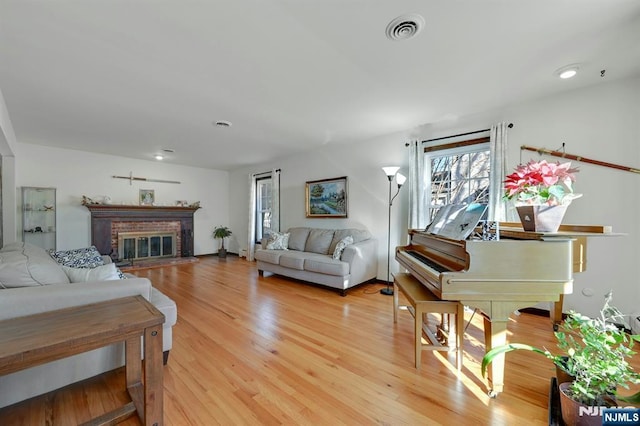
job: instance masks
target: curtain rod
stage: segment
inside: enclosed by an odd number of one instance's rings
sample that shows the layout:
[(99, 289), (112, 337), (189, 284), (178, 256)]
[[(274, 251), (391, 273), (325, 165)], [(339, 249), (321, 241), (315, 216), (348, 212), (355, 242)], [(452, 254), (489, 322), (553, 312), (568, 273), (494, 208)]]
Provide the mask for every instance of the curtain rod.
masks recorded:
[[(488, 128), (490, 129), (485, 129), (479, 130), (453, 135), (430, 139), (421, 141), (421, 143), (425, 143), (430, 142), (442, 140), (456, 137), (469, 135), (479, 133), (490, 131), (492, 129)], [(509, 123), (507, 127), (509, 128), (513, 128), (514, 124), (513, 123)], [(409, 143), (405, 143), (405, 146), (409, 146)]]
[[(271, 171), (265, 171), (267, 172), (254, 173), (253, 175), (254, 177), (260, 175), (266, 174), (270, 174), (273, 172)], [(275, 169), (276, 172), (281, 172), (281, 169)]]

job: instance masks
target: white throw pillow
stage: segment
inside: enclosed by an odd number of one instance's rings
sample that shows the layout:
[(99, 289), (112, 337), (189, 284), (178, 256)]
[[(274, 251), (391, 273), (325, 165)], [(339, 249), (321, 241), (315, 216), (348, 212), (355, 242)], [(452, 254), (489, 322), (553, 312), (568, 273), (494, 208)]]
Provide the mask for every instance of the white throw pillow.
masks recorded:
[(266, 249), (271, 250), (288, 250), (288, 242), (290, 234), (288, 233), (282, 233), (271, 231), (268, 238)]
[(65, 266), (61, 266), (64, 271), (72, 283), (94, 281), (118, 280), (120, 278), (115, 264), (111, 263), (93, 268), (74, 268)]
[(333, 259), (339, 260), (341, 257), (342, 253), (347, 246), (354, 243), (352, 242), (354, 241), (352, 236), (346, 236), (337, 243), (333, 255)]

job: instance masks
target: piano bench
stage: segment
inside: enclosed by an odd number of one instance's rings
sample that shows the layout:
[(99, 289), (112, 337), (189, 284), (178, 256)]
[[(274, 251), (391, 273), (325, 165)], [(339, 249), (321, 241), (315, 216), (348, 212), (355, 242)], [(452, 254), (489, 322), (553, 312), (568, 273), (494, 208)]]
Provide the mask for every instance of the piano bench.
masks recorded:
[[(405, 308), (414, 316), (414, 332), (415, 366), (418, 371), (421, 367), (421, 354), (423, 350), (451, 351), (450, 347), (441, 343), (429, 328), (426, 320), (429, 313), (438, 313), (443, 315), (447, 314), (455, 316), (455, 336), (456, 366), (459, 371), (462, 367), (463, 353), (462, 355), (464, 320), (464, 305), (458, 301), (441, 300), (409, 273), (399, 273), (394, 275), (394, 290), (393, 297), (394, 323), (397, 323), (398, 312), (399, 308)], [(403, 294), (409, 302), (410, 306), (399, 305), (399, 291)], [(423, 338), (423, 333), (427, 337), (428, 343)], [(448, 335), (451, 337), (453, 333)]]

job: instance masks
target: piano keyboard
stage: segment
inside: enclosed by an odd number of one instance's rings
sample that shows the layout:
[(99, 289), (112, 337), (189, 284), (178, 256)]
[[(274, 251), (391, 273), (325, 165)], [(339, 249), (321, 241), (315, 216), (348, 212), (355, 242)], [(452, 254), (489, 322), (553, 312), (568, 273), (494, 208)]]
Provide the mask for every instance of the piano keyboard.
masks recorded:
[(405, 252), (431, 268), (435, 270), (440, 273), (450, 271), (447, 268), (442, 266), (423, 255), (419, 252), (412, 250), (406, 250)]

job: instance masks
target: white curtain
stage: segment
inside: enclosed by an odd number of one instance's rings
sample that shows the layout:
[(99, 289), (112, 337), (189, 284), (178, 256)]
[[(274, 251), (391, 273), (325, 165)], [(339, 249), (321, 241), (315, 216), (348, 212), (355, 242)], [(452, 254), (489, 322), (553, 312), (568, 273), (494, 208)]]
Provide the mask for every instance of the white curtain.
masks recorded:
[(256, 234), (255, 230), (256, 228), (256, 184), (257, 178), (264, 178), (270, 176), (272, 185), (271, 210), (271, 225), (269, 229), (280, 232), (280, 169), (274, 169), (270, 172), (250, 175), (249, 180), (250, 187), (249, 194), (249, 215), (247, 249), (247, 260), (254, 261)]
[(271, 171), (272, 189), (272, 195), (271, 218), (271, 230), (278, 232), (280, 232), (280, 169), (274, 169)]
[(490, 168), (491, 172), (490, 177), (488, 219), (492, 221), (510, 221), (514, 220), (513, 213), (508, 213), (507, 209), (507, 205), (503, 199), (504, 191), (504, 180), (507, 174), (507, 143), (508, 123), (502, 122), (492, 126), (490, 133)]
[(425, 202), (424, 161), (424, 153), (421, 142), (417, 141), (410, 142), (408, 187), (409, 189), (409, 218), (408, 223), (410, 229), (424, 229), (427, 224), (427, 206)]
[(249, 194), (249, 215), (247, 249), (247, 255), (246, 259), (250, 261), (254, 261), (255, 243), (256, 235), (255, 231), (256, 219), (256, 174), (249, 174), (249, 183), (250, 187)]

